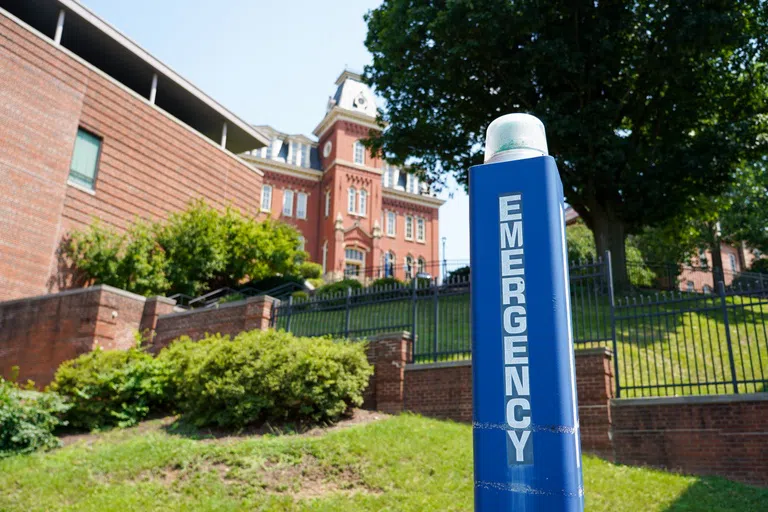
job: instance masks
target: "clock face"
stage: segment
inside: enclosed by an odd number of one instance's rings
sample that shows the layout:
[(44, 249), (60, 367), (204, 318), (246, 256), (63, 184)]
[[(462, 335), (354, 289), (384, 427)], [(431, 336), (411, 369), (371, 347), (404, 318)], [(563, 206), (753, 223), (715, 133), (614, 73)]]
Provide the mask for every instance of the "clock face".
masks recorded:
[(330, 154), (332, 149), (332, 143), (331, 141), (327, 141), (323, 149), (323, 157), (327, 158)]

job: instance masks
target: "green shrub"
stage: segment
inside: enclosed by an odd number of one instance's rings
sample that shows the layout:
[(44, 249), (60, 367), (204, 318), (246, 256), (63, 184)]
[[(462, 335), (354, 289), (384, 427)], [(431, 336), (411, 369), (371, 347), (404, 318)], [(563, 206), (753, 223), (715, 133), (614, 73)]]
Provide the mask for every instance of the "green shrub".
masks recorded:
[[(152, 224), (136, 223), (123, 235), (96, 222), (86, 230), (73, 232), (63, 244), (63, 254), (72, 261), (84, 280), (113, 286), (148, 296), (169, 293), (183, 293), (194, 296), (210, 290), (225, 287), (237, 288), (245, 281), (261, 280), (274, 274), (297, 274), (308, 253), (300, 250), (300, 234), (293, 226), (269, 219), (259, 222), (243, 215), (234, 209), (228, 208), (222, 212), (200, 200), (191, 202), (184, 211), (172, 214), (166, 222)], [(310, 274), (317, 271), (312, 265), (302, 269)]]
[(446, 280), (449, 283), (469, 280), (470, 276), (470, 266), (465, 266), (456, 269), (448, 273)]
[(405, 283), (393, 277), (389, 277), (385, 278), (381, 278), (376, 280), (372, 282), (370, 286), (371, 288), (392, 287), (404, 287)]
[(169, 385), (179, 410), (187, 420), (199, 426), (239, 427), (264, 421), (313, 423), (334, 421), (351, 406), (359, 406), (372, 369), (367, 361), (364, 344), (334, 341), (326, 338), (298, 338), (288, 333), (271, 331), (254, 331), (240, 334), (230, 342), (226, 337), (215, 336), (196, 343), (183, 338), (160, 352), (158, 358), (171, 376)]
[(322, 274), (322, 266), (316, 263), (305, 261), (299, 265), (298, 270), (298, 274), (305, 279), (316, 279), (321, 278)]
[(12, 455), (30, 453), (40, 449), (50, 449), (60, 446), (60, 441), (53, 435), (53, 431), (58, 427), (66, 424), (62, 417), (69, 407), (60, 396), (52, 392), (42, 392), (21, 389), (13, 383), (0, 378), (0, 459)]
[(316, 290), (316, 295), (325, 296), (337, 294), (346, 294), (348, 287), (355, 291), (363, 288), (362, 284), (357, 279), (345, 279), (337, 282), (324, 285)]
[(291, 295), (294, 299), (295, 300), (299, 300), (304, 301), (308, 299), (309, 298), (309, 294), (307, 292), (303, 291), (296, 291), (291, 294)]
[(161, 367), (150, 354), (134, 348), (126, 351), (105, 351), (100, 349), (84, 354), (73, 360), (63, 363), (56, 372), (51, 389), (65, 396), (72, 406), (65, 417), (74, 428), (95, 429), (112, 426), (124, 427), (133, 425), (147, 416), (152, 408), (157, 408), (163, 403), (166, 383), (166, 378)]

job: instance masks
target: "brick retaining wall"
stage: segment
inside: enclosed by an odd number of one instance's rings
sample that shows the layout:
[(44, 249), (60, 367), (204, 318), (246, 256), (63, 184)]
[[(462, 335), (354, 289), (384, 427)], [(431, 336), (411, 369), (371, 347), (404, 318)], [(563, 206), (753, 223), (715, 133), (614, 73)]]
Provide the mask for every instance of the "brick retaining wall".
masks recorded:
[[(19, 381), (33, 380), (40, 387), (50, 383), (57, 368), (63, 362), (88, 352), (98, 346), (108, 349), (126, 349), (135, 344), (135, 336), (142, 322), (148, 302), (146, 298), (108, 286), (102, 285), (78, 290), (0, 303), (0, 375), (6, 378), (10, 377), (14, 366), (19, 366)], [(153, 301), (149, 312), (167, 300), (161, 298)]]
[(768, 392), (755, 394), (688, 397), (626, 399), (612, 400), (613, 444), (617, 462), (635, 465), (646, 465), (693, 474), (716, 475), (756, 485), (768, 486)]

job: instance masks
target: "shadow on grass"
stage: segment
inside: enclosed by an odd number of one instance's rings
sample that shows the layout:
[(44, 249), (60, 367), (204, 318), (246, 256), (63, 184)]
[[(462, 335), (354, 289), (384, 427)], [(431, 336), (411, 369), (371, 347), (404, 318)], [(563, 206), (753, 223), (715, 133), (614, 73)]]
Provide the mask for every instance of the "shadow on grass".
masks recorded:
[(768, 510), (768, 489), (750, 486), (715, 477), (702, 477), (694, 483), (672, 504), (663, 512), (756, 512)]

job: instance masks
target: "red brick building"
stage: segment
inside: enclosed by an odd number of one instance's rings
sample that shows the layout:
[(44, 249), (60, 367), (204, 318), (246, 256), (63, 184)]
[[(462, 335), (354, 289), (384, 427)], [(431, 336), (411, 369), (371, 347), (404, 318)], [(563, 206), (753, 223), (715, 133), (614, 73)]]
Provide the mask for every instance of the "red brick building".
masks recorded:
[(313, 132), (319, 142), (302, 135), (287, 135), (267, 126), (257, 127), (270, 141), (269, 146), (242, 156), (264, 172), (261, 211), (297, 226), (302, 232), (312, 260), (322, 264), (325, 273), (330, 279), (343, 276), (364, 278), (393, 277), (408, 279), (419, 273), (437, 273), (438, 268), (428, 268), (427, 262), (438, 262), (438, 209), (445, 202), (431, 194), (430, 188), (415, 177), (372, 156), (361, 143), (371, 130), (377, 130), (375, 97), (357, 74), (345, 70), (336, 81), (337, 90), (329, 101), (326, 114)]
[[(419, 261), (437, 261), (437, 211), (442, 201), (425, 194), (420, 184), (393, 169), (385, 173), (383, 163), (362, 151), (356, 142), (374, 128), (375, 108), (361, 108), (361, 98), (373, 105), (373, 96), (354, 74), (343, 73), (336, 100), (315, 132), (320, 144), (306, 137), (286, 137), (266, 128), (254, 128), (191, 84), (75, 0), (0, 0), (0, 245), (0, 300), (41, 294), (70, 286), (68, 264), (58, 255), (62, 241), (72, 229), (85, 227), (96, 219), (119, 230), (137, 219), (161, 219), (185, 206), (191, 199), (202, 198), (219, 208), (231, 204), (247, 214), (264, 217), (267, 213), (296, 225), (305, 236), (307, 252), (329, 272), (338, 275), (346, 268), (359, 275), (373, 275), (372, 268), (396, 262), (403, 278), (403, 266), (410, 261), (409, 274), (416, 272)], [(393, 232), (382, 228), (394, 214)], [(355, 207), (346, 207), (353, 188)], [(289, 150), (301, 147), (301, 160)], [(329, 148), (318, 156), (317, 147)]]

